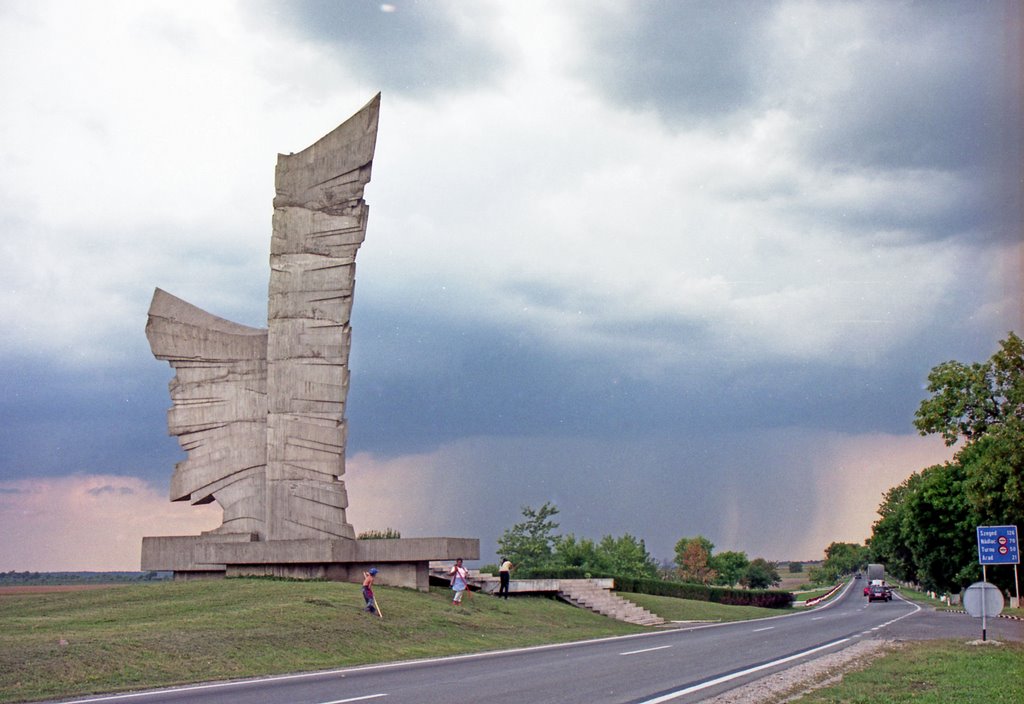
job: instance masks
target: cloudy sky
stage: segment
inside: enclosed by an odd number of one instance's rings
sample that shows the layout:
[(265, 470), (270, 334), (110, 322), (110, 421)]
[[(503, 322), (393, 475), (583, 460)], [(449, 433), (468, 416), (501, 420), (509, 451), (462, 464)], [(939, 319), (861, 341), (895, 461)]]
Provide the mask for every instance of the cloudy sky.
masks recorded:
[(593, 538), (631, 533), (665, 559), (678, 537), (704, 534), (717, 546), (771, 559), (817, 559), (832, 540), (864, 541), (884, 490), (952, 453), (938, 438), (919, 438), (911, 423), (931, 367), (945, 360), (982, 361), (1022, 322), (1022, 11), (1015, 2), (672, 2), (661, 0), (535, 2), (117, 1), (2, 0), (0, 9), (0, 436), (0, 570), (138, 569), (141, 536), (194, 534), (220, 524), (219, 509), (169, 503), (169, 477), (183, 454), (165, 429), (170, 367), (152, 357), (143, 330), (156, 286), (226, 319), (265, 327), (275, 155), (306, 147), (382, 92), (367, 239), (360, 252), (353, 319), (347, 484), (355, 530), (396, 528), (406, 537), (441, 535), (480, 537), (484, 562), (524, 505), (557, 504), (562, 532)]

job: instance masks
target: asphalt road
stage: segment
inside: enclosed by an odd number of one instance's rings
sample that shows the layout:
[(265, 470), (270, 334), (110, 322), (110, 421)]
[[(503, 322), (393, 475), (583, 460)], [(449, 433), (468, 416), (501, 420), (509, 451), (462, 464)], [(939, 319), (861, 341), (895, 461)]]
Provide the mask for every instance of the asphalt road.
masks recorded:
[[(898, 598), (891, 602), (866, 603), (855, 581), (842, 596), (827, 606), (799, 614), (727, 624), (696, 625), (635, 636), (449, 658), (349, 668), (338, 670), (72, 700), (116, 704), (335, 704), (379, 701), (383, 704), (467, 704), (474, 702), (529, 704), (557, 703), (562, 704), (695, 702), (866, 638), (923, 639), (941, 637), (981, 638), (981, 621), (962, 614), (938, 613)], [(1024, 622), (990, 618), (987, 631), (988, 639), (1024, 640)]]

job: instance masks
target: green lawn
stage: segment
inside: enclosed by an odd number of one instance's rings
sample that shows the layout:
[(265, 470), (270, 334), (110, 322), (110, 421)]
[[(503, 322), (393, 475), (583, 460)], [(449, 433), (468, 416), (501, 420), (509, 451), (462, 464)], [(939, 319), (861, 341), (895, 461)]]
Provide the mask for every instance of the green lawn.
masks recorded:
[[(392, 660), (414, 659), (644, 632), (652, 629), (617, 622), (548, 598), (518, 597), (506, 601), (478, 594), (467, 597), (462, 607), (451, 606), (448, 589), (434, 589), (429, 594), (380, 586), (377, 591), (385, 619), (364, 613), (358, 584), (232, 579), (219, 581), (137, 584), (85, 591), (0, 596), (0, 702), (18, 702), (241, 677), (325, 669)], [(801, 702), (955, 702), (995, 704), (1024, 701), (1020, 676), (1024, 669), (1024, 644), (972, 648), (959, 642), (910, 644), (843, 680), (835, 694), (815, 693)], [(786, 611), (623, 593), (624, 597), (672, 621), (730, 621), (775, 616)]]
[(792, 610), (772, 609), (748, 606), (729, 606), (715, 603), (643, 594), (620, 592), (620, 596), (669, 621), (700, 621), (719, 622), (745, 620), (769, 617), (793, 612)]
[(391, 660), (411, 659), (626, 634), (650, 630), (616, 621), (542, 597), (520, 597), (506, 601), (478, 594), (466, 598), (463, 607), (452, 607), (448, 589), (432, 590), (429, 594), (381, 586), (377, 590), (384, 619), (363, 612), (359, 585), (323, 582), (292, 582), (255, 579), (231, 579), (205, 582), (183, 582), (120, 586), (88, 591), (0, 596), (0, 703), (278, 673), (316, 670)]
[(1024, 643), (973, 645), (960, 641), (928, 641), (900, 645), (862, 670), (847, 673), (839, 684), (815, 691), (793, 701), (802, 704), (1017, 704), (1024, 701)]

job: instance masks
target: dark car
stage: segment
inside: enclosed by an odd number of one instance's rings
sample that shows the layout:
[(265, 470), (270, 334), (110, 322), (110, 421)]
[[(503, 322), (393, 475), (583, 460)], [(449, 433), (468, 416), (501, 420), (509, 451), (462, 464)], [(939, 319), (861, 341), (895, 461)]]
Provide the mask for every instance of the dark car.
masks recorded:
[(878, 600), (887, 601), (891, 601), (892, 597), (892, 593), (887, 587), (879, 585), (873, 585), (869, 587), (868, 598), (869, 602)]

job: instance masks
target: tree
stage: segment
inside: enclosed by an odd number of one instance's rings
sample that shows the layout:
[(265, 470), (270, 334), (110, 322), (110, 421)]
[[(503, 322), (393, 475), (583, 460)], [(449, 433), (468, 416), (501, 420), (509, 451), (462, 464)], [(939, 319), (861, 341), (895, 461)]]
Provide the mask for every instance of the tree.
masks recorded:
[(579, 568), (591, 572), (602, 573), (606, 571), (604, 562), (593, 540), (583, 538), (578, 540), (573, 533), (567, 535), (555, 537), (553, 541), (553, 551), (551, 566), (559, 568), (568, 567)]
[(1011, 331), (1006, 340), (1000, 341), (1000, 349), (985, 363), (964, 364), (956, 361), (945, 362), (933, 368), (928, 377), (928, 391), (933, 396), (921, 403), (915, 415), (914, 424), (922, 435), (941, 433), (947, 445), (953, 445), (962, 437), (968, 443), (983, 436), (993, 428), (1002, 425), (1011, 419), (1024, 420), (1024, 342)]
[(871, 562), (882, 563), (890, 575), (901, 581), (915, 581), (916, 568), (904, 528), (908, 523), (906, 516), (908, 510), (906, 496), (916, 490), (916, 482), (920, 481), (920, 475), (915, 473), (901, 484), (888, 490), (878, 511), (880, 519), (874, 523), (868, 545)]
[(956, 592), (981, 576), (977, 561), (975, 528), (980, 522), (971, 506), (964, 488), (966, 472), (961, 463), (952, 462), (926, 468), (887, 493), (879, 512), (882, 518), (875, 524), (869, 546), (873, 559), (886, 565), (887, 572), (898, 579), (916, 582), (929, 590)]
[(1024, 422), (1014, 417), (962, 449), (955, 458), (964, 466), (965, 474), (964, 488), (969, 501), (981, 520), (990, 525), (1024, 525)]
[(869, 551), (868, 547), (852, 543), (834, 542), (825, 549), (826, 560), (823, 567), (838, 576), (850, 574), (864, 569), (868, 563)]
[(944, 465), (937, 465), (923, 470), (913, 492), (909, 492), (905, 498), (907, 504), (903, 519), (902, 531), (915, 569), (915, 579), (927, 590), (959, 592), (962, 587), (980, 578), (980, 568), (977, 564), (976, 539), (976, 526), (980, 523), (968, 502), (964, 488), (965, 471), (961, 464), (952, 462)]
[(751, 589), (765, 589), (780, 584), (781, 580), (775, 564), (762, 558), (756, 558), (748, 564), (740, 583)]
[(587, 538), (578, 539), (572, 534), (556, 538), (554, 542), (553, 567), (571, 567), (602, 575), (641, 578), (652, 578), (657, 576), (657, 562), (647, 553), (644, 542), (627, 533), (618, 539), (606, 534), (598, 544)]
[(644, 541), (626, 533), (618, 539), (608, 535), (603, 538), (598, 546), (598, 551), (607, 562), (611, 573), (616, 576), (640, 578), (654, 578), (657, 574), (657, 563), (651, 555), (647, 552)]
[[(965, 440), (953, 461), (941, 468), (929, 468), (921, 472), (920, 480), (900, 496), (902, 507), (882, 507), (900, 514), (899, 527), (884, 514), (871, 541), (873, 551), (892, 552), (925, 587), (957, 590), (978, 573), (973, 547), (977, 525), (1020, 524), (1024, 521), (1024, 341), (1011, 331), (988, 361), (968, 365), (953, 360), (934, 367), (928, 377), (930, 397), (921, 403), (913, 422), (922, 435), (940, 433), (948, 446)], [(912, 525), (923, 517), (936, 517), (947, 531), (944, 535)], [(897, 534), (907, 548), (898, 550)], [(905, 560), (903, 553), (909, 551), (911, 556)]]
[(715, 545), (706, 537), (699, 535), (694, 537), (686, 537), (680, 538), (674, 546), (675, 556), (675, 563), (678, 568), (682, 563), (682, 558), (690, 542), (697, 541), (709, 557), (712, 553)]
[(677, 568), (680, 577), (683, 581), (708, 584), (717, 576), (709, 564), (710, 555), (714, 545), (706, 538), (700, 535), (694, 538), (680, 538), (675, 547)]
[(718, 574), (713, 583), (720, 585), (734, 586), (740, 582), (750, 562), (745, 552), (725, 551), (711, 556), (709, 560), (709, 566)]
[(560, 512), (555, 505), (546, 501), (538, 510), (527, 506), (522, 507), (522, 514), (526, 520), (505, 531), (497, 541), (499, 557), (506, 557), (518, 566), (526, 568), (538, 568), (549, 566), (552, 561), (554, 537), (553, 532), (559, 524), (550, 519)]

